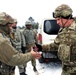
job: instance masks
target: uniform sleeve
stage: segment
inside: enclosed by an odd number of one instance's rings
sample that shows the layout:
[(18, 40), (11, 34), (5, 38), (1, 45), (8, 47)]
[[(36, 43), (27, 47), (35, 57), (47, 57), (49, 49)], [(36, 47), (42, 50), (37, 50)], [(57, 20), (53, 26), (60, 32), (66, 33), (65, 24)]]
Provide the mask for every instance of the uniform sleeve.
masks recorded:
[(27, 53), (27, 54), (20, 53), (11, 46), (10, 42), (8, 42), (7, 40), (1, 43), (0, 44), (0, 61), (1, 61), (6, 64), (9, 65), (13, 66), (20, 65), (24, 64), (31, 60), (32, 56), (33, 57), (31, 53)]
[(50, 43), (52, 44), (48, 44), (42, 45), (42, 50), (45, 51), (57, 51), (58, 49), (58, 45), (54, 43)]
[(57, 36), (53, 43), (42, 45), (42, 50), (45, 51), (57, 51), (60, 43), (60, 41), (58, 37), (59, 36)]

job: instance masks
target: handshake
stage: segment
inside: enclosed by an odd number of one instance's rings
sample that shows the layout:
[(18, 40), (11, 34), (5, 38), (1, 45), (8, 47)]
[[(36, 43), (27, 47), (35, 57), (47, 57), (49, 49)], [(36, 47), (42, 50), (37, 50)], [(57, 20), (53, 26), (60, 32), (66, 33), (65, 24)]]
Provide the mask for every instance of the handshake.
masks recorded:
[(38, 53), (42, 54), (42, 46), (39, 44), (35, 43), (35, 47), (34, 45), (33, 50), (36, 52), (40, 52)]
[(42, 57), (42, 46), (38, 44), (34, 44), (36, 45), (32, 48), (31, 49), (31, 53), (35, 59), (38, 59)]

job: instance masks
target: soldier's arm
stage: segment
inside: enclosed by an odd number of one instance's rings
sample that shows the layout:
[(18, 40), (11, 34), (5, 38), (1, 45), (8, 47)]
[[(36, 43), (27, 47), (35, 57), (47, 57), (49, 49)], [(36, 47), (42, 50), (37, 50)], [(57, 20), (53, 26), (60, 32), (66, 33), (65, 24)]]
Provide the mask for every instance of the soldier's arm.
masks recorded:
[(50, 43), (52, 44), (48, 44), (42, 45), (42, 50), (45, 51), (50, 51), (54, 50), (54, 51), (58, 49), (58, 45), (54, 44), (56, 43)]
[[(17, 65), (21, 65), (26, 63), (31, 60), (32, 56), (33, 57), (32, 53), (28, 52), (30, 53), (24, 54), (20, 53), (12, 47), (10, 43), (7, 41), (3, 41), (5, 42), (0, 43), (0, 61), (1, 61), (9, 65), (15, 65), (13, 66)], [(34, 52), (35, 55), (33, 56), (37, 58), (40, 58), (40, 55), (38, 54), (37, 53), (38, 57), (36, 57), (36, 54)]]
[(54, 43), (53, 43), (42, 45), (42, 50), (45, 51), (50, 51), (55, 50), (53, 51), (58, 50), (58, 47), (60, 43), (60, 41), (58, 37), (58, 35), (54, 41)]

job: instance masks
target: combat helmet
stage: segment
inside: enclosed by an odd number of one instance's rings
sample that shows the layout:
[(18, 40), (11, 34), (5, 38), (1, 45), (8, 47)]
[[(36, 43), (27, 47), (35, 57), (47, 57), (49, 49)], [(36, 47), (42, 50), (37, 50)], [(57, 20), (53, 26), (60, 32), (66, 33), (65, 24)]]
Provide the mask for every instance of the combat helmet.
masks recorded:
[(54, 18), (59, 17), (63, 17), (64, 18), (72, 16), (72, 12), (73, 12), (71, 8), (67, 5), (65, 4), (61, 4), (63, 5), (58, 6), (53, 13), (53, 16)]
[(16, 22), (17, 24), (17, 19), (15, 17), (14, 19), (14, 24)]
[(25, 22), (25, 26), (30, 25), (32, 25), (32, 22), (29, 20)]
[(1, 12), (0, 15), (0, 25), (6, 25), (8, 23), (13, 23), (13, 18), (9, 15), (4, 12)]

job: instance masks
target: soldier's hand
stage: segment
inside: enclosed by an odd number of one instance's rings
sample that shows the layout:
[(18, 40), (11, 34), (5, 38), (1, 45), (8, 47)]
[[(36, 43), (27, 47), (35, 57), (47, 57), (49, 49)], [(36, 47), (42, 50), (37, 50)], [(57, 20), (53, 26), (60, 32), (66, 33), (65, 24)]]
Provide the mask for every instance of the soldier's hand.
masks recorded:
[(25, 54), (26, 49), (27, 48), (22, 46), (21, 49), (23, 54), (24, 52)]
[(32, 54), (34, 58), (38, 59), (41, 58), (41, 54), (39, 52), (35, 52), (32, 47), (31, 50), (31, 54)]

